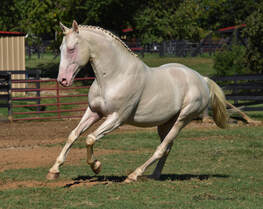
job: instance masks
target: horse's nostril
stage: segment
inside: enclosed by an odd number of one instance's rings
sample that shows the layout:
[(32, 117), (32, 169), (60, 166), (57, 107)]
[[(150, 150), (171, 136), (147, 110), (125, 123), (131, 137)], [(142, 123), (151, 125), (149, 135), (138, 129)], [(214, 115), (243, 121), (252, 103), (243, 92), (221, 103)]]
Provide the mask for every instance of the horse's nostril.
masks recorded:
[(64, 86), (67, 85), (67, 81), (66, 78), (62, 78), (60, 82), (60, 84)]

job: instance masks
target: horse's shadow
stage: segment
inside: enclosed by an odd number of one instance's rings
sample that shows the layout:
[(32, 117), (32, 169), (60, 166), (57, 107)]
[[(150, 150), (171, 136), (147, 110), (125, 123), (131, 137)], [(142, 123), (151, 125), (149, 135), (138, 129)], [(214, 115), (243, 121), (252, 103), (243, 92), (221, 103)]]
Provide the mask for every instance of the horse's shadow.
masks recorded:
[[(69, 188), (76, 185), (80, 184), (84, 182), (88, 183), (101, 184), (106, 183), (104, 184), (111, 183), (123, 183), (127, 176), (103, 176), (100, 175), (96, 176), (79, 176), (75, 178), (72, 179), (74, 183), (67, 184), (63, 187), (65, 188)], [(185, 181), (193, 179), (206, 180), (210, 179), (211, 178), (229, 178), (229, 175), (219, 174), (163, 174), (158, 181)], [(150, 179), (150, 176), (144, 176), (140, 179), (145, 180)]]

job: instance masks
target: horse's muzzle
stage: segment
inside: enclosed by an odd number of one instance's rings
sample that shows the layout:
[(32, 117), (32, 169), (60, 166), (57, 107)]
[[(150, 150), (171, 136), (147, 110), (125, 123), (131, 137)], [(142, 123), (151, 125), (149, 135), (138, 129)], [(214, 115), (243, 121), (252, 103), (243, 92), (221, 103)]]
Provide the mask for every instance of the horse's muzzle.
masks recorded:
[(59, 84), (64, 87), (70, 86), (69, 85), (69, 83), (66, 78), (65, 78), (60, 79), (62, 80), (58, 79)]

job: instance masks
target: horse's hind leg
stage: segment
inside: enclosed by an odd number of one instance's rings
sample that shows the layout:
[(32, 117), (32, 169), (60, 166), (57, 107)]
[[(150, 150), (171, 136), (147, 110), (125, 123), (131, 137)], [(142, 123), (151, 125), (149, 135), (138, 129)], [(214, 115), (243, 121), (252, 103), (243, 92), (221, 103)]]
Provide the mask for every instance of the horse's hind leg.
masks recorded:
[(70, 134), (66, 143), (56, 160), (55, 164), (50, 168), (49, 172), (46, 177), (50, 180), (56, 179), (59, 175), (59, 168), (64, 162), (68, 153), (68, 152), (72, 145), (74, 143), (81, 133), (82, 133), (93, 124), (98, 121), (101, 117), (98, 114), (91, 111), (90, 108), (87, 108), (87, 109), (81, 120), (77, 126)]
[[(173, 141), (179, 133), (182, 128), (187, 124), (187, 121), (178, 119), (173, 125), (170, 130), (165, 137), (161, 144), (159, 145), (154, 153), (143, 165), (139, 167), (133, 172), (129, 175), (125, 181), (127, 183), (134, 181), (136, 181), (138, 176), (141, 176), (145, 170), (157, 160), (162, 159), (160, 158), (164, 157), (166, 151), (171, 148)], [(159, 165), (160, 167), (158, 168), (158, 164), (157, 167), (157, 169), (161, 169), (159, 168), (164, 165), (160, 165), (165, 162), (165, 158), (163, 158)]]
[[(130, 183), (128, 182), (136, 181), (138, 176), (141, 176), (145, 170), (157, 160), (158, 160), (165, 156), (165, 153), (171, 148), (173, 141), (178, 135), (182, 128), (186, 125), (194, 118), (201, 113), (203, 109), (200, 109), (200, 104), (199, 100), (196, 100), (196, 102), (192, 101), (181, 110), (177, 119), (173, 124), (170, 129), (171, 130), (167, 129), (169, 131), (168, 132), (161, 143), (157, 148), (153, 155), (142, 165), (129, 175), (125, 181), (125, 182)], [(160, 167), (157, 166), (156, 176), (158, 174), (157, 171), (163, 167), (165, 160), (165, 158), (163, 158), (159, 165)]]
[[(166, 151), (165, 152), (163, 157), (159, 160), (155, 169), (151, 177), (157, 180), (158, 179), (159, 179), (164, 166), (167, 158), (172, 147), (173, 143), (172, 141), (168, 146)], [(161, 142), (165, 139), (166, 135), (167, 135), (174, 124), (176, 122), (173, 120), (162, 125), (158, 126), (157, 130), (160, 137)]]

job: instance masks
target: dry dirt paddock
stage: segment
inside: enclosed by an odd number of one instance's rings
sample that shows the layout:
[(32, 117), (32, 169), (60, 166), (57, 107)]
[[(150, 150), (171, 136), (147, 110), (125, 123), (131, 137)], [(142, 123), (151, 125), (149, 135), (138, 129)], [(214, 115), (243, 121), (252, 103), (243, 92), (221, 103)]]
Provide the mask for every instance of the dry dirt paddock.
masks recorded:
[[(61, 148), (58, 146), (52, 147), (46, 145), (56, 144), (65, 142), (71, 130), (75, 128), (79, 121), (80, 120), (59, 120), (61, 121), (31, 122), (0, 123), (0, 172), (8, 169), (31, 168), (43, 166), (47, 166), (52, 164), (56, 158)], [(73, 164), (79, 160), (80, 156), (84, 155), (85, 149), (73, 149), (69, 151), (74, 153), (69, 156), (69, 163)], [(114, 133), (123, 132), (139, 131), (144, 129), (142, 129), (131, 126), (126, 125), (116, 130)], [(97, 124), (89, 130), (95, 130)], [(101, 154), (107, 150), (99, 150)]]
[[(46, 146), (49, 145), (56, 144), (65, 142), (70, 131), (74, 129), (80, 120), (60, 120), (58, 121), (44, 121), (4, 123), (0, 123), (0, 173), (6, 170), (13, 169), (29, 168), (46, 167), (50, 167), (54, 162), (61, 149), (61, 146)], [(0, 190), (9, 188), (25, 186), (55, 186), (69, 184), (72, 182), (67, 182), (10, 182), (0, 183)], [(67, 159), (67, 165), (77, 165), (86, 155), (86, 150), (74, 148), (75, 149), (71, 149), (70, 154)], [(144, 131), (146, 129), (125, 125), (114, 131), (114, 133), (140, 131)], [(215, 128), (215, 125), (211, 124), (201, 124), (197, 122), (193, 122), (186, 127), (191, 129), (200, 128)], [(101, 150), (96, 150), (96, 156), (122, 152), (122, 150)], [(154, 131), (156, 129), (151, 127), (150, 131)], [(91, 130), (97, 127), (96, 126), (91, 129)]]

